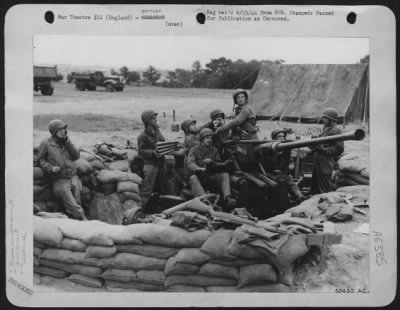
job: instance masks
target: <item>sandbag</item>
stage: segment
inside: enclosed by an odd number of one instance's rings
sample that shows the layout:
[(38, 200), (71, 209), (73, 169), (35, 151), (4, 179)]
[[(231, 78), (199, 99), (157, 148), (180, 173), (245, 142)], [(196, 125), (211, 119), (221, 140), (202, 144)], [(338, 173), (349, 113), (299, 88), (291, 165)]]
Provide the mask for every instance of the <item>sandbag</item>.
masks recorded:
[(287, 242), (283, 244), (283, 245), (279, 250), (277, 258), (279, 263), (279, 266), (283, 267), (287, 267), (291, 265), (299, 258), (303, 256), (308, 252), (309, 248), (307, 245), (307, 235), (294, 235), (289, 238)]
[(117, 253), (116, 255), (110, 258), (99, 259), (98, 267), (107, 268), (113, 268), (124, 269), (139, 270), (143, 269), (150, 270), (163, 270), (167, 261), (163, 259), (156, 258), (143, 256), (135, 254), (125, 253)]
[(61, 248), (73, 251), (81, 252), (85, 252), (87, 247), (88, 246), (84, 243), (78, 240), (68, 238), (64, 238), (61, 243), (60, 248)]
[(84, 206), (85, 207), (90, 205), (90, 202), (92, 198), (92, 193), (90, 189), (86, 186), (82, 186), (81, 195), (81, 200), (82, 206)]
[(111, 162), (106, 165), (110, 170), (114, 170), (126, 172), (129, 170), (129, 165), (128, 160), (117, 160), (112, 162)]
[(90, 203), (89, 212), (88, 214), (91, 219), (95, 219), (112, 224), (122, 224), (123, 217), (124, 217), (122, 205), (118, 198), (118, 195), (115, 193), (105, 196), (97, 193)]
[(277, 282), (278, 278), (277, 273), (271, 265), (267, 264), (258, 264), (256, 265), (252, 265), (240, 267), (239, 276), (239, 282), (238, 286), (241, 287), (260, 282)]
[(114, 226), (107, 223), (96, 220), (85, 221), (81, 221), (72, 219), (66, 219), (62, 220), (58, 219), (56, 220), (52, 220), (52, 222), (57, 224), (60, 230), (65, 237), (72, 239), (80, 239), (90, 234), (95, 233), (104, 233), (104, 229)]
[(92, 172), (93, 170), (92, 166), (91, 165), (87, 160), (83, 158), (80, 158), (74, 162), (76, 166), (77, 170), (77, 175), (80, 176), (88, 174)]
[(163, 259), (167, 259), (175, 255), (179, 250), (180, 249), (153, 245), (148, 244), (144, 245), (136, 245), (132, 244), (130, 245), (116, 245), (117, 252), (122, 253), (131, 253), (140, 255), (145, 256), (158, 258)]
[(130, 289), (134, 289), (142, 291), (162, 291), (164, 290), (164, 286), (159, 285), (145, 284), (145, 283), (130, 281), (132, 282), (123, 282), (108, 280), (106, 280), (106, 284), (107, 288), (111, 288)]
[(131, 181), (121, 181), (117, 183), (117, 192), (128, 192), (139, 193), (139, 185)]
[(101, 233), (96, 234), (94, 233), (89, 233), (88, 235), (84, 236), (80, 239), (81, 241), (88, 245), (93, 245), (109, 247), (114, 245), (114, 241), (110, 237), (105, 235)]
[(87, 266), (79, 264), (74, 264), (64, 263), (47, 259), (42, 258), (40, 261), (41, 264), (47, 267), (50, 267), (58, 270), (62, 270), (69, 273), (74, 274), (79, 274), (91, 277), (98, 277), (103, 273), (102, 269), (94, 266)]
[(126, 211), (134, 208), (138, 208), (139, 206), (138, 202), (137, 202), (133, 200), (126, 200), (122, 205), (123, 212), (124, 211)]
[(214, 258), (217, 258), (223, 260), (234, 260), (237, 258), (228, 252), (228, 247), (231, 241), (233, 232), (234, 231), (222, 229), (213, 233), (201, 247), (200, 250)]
[[(101, 234), (102, 233), (113, 241), (113, 243), (118, 244), (132, 244), (132, 245), (136, 244), (139, 245), (144, 243), (140, 240), (133, 234), (131, 232), (127, 227), (129, 227), (130, 226), (114, 225), (110, 225), (106, 227), (105, 227), (101, 230)], [(96, 232), (91, 232), (87, 234), (88, 237), (99, 233), (98, 231)], [(106, 245), (104, 244), (96, 244), (99, 245)]]
[(33, 265), (35, 266), (39, 266), (40, 264), (39, 260), (35, 255), (33, 258)]
[(99, 278), (94, 278), (85, 276), (78, 274), (73, 274), (69, 276), (68, 279), (69, 280), (72, 282), (86, 286), (95, 288), (99, 288), (103, 287), (103, 283), (101, 279)]
[(211, 258), (208, 254), (204, 253), (197, 248), (184, 248), (180, 250), (179, 251), (175, 257), (176, 262), (189, 264), (198, 265), (202, 265), (210, 261), (212, 259)]
[(364, 203), (364, 201), (369, 199), (370, 186), (366, 185), (358, 185), (354, 186), (349, 186), (341, 187), (336, 189), (337, 192), (347, 193), (352, 195), (352, 197), (351, 201), (356, 204), (357, 203), (353, 201), (357, 201), (360, 203)]
[(358, 155), (359, 154), (345, 154), (340, 158), (338, 162), (338, 166), (340, 171), (345, 171), (349, 172), (358, 173), (363, 169), (369, 167), (369, 161), (367, 157)]
[(123, 203), (128, 200), (132, 200), (136, 201), (140, 206), (142, 201), (140, 195), (136, 193), (130, 192), (121, 192), (117, 194), (121, 202), (122, 203)]
[(353, 210), (349, 205), (339, 204), (333, 204), (329, 206), (329, 207), (325, 212), (327, 219), (333, 222), (339, 222), (348, 221), (352, 220), (353, 216)]
[(205, 292), (206, 290), (205, 288), (197, 286), (184, 285), (176, 284), (178, 285), (173, 285), (167, 288), (167, 291), (170, 292)]
[(106, 247), (104, 246), (97, 246), (91, 245), (87, 247), (86, 252), (86, 257), (93, 258), (106, 258), (114, 256), (117, 250), (115, 246)]
[(33, 282), (36, 286), (37, 285), (41, 284), (41, 278), (40, 274), (34, 273)]
[(101, 170), (105, 169), (105, 167), (104, 163), (100, 160), (96, 158), (95, 160), (94, 158), (94, 160), (90, 162), (91, 166), (94, 171), (97, 170)]
[(244, 259), (250, 259), (254, 260), (266, 258), (257, 250), (257, 248), (252, 247), (244, 243), (240, 243), (240, 241), (244, 239), (243, 236), (249, 236), (246, 234), (238, 229), (237, 229), (233, 232), (231, 241), (228, 246), (227, 249), (230, 254), (236, 257), (238, 257)]
[(191, 275), (197, 273), (200, 268), (200, 266), (187, 263), (183, 263), (177, 262), (175, 257), (171, 257), (167, 262), (165, 266), (164, 272), (166, 276), (173, 275)]
[(202, 265), (197, 274), (213, 277), (230, 278), (234, 279), (238, 279), (239, 277), (239, 269), (234, 267), (225, 266), (212, 263), (209, 263)]
[(36, 240), (34, 240), (33, 244), (35, 248), (38, 248), (43, 250), (44, 249), (48, 248), (50, 246), (43, 243), (39, 242)]
[(136, 272), (137, 278), (136, 282), (141, 282), (141, 283), (157, 285), (163, 286), (164, 285), (165, 277), (163, 271), (155, 270), (140, 270)]
[(370, 172), (369, 168), (363, 168), (360, 172), (360, 176), (364, 178), (369, 179), (370, 177)]
[(68, 276), (70, 274), (64, 271), (55, 269), (43, 266), (34, 266), (33, 271), (34, 269), (34, 272), (42, 275), (46, 275), (57, 278), (64, 278)]
[(104, 184), (99, 184), (98, 187), (99, 192), (104, 194), (105, 195), (109, 195), (115, 192), (116, 192), (117, 188), (117, 184), (115, 183), (108, 183)]
[(80, 153), (80, 159), (84, 159), (89, 162), (93, 161), (96, 158), (94, 154), (86, 152), (81, 150)]
[(110, 183), (116, 183), (122, 181), (131, 181), (138, 184), (141, 184), (142, 180), (137, 174), (124, 172), (116, 170), (99, 170), (96, 176), (99, 182), (99, 183), (103, 184)]
[(337, 178), (335, 182), (337, 184), (335, 185), (340, 187), (344, 186), (355, 186), (360, 184), (348, 178)]
[(369, 185), (369, 179), (364, 177), (360, 175), (362, 174), (350, 173), (346, 173), (345, 176), (345, 178), (349, 179), (357, 183), (357, 184), (364, 185)]
[(189, 232), (183, 229), (177, 227), (160, 225), (151, 223), (144, 223), (142, 224), (136, 224), (124, 226), (124, 231), (127, 236), (133, 236), (145, 243), (169, 247), (184, 248), (200, 248), (205, 241), (210, 236), (211, 232), (206, 230), (198, 230), (193, 232)]
[(265, 259), (256, 260), (252, 260), (238, 259), (231, 261), (227, 261), (215, 259), (210, 261), (212, 263), (224, 266), (234, 267), (249, 266), (247, 265), (261, 264), (266, 262), (267, 258), (263, 258)]
[(40, 256), (40, 259), (47, 259), (52, 261), (56, 261), (65, 263), (74, 264), (79, 264), (91, 266), (98, 266), (99, 262), (99, 259), (95, 258), (86, 258), (84, 252), (74, 252), (69, 250), (48, 248), (43, 251)]
[(132, 270), (123, 269), (111, 268), (106, 270), (101, 274), (101, 278), (108, 280), (110, 280), (122, 282), (129, 282), (134, 281), (137, 277), (136, 272)]
[(166, 277), (165, 284), (167, 288), (173, 285), (181, 284), (182, 285), (199, 286), (203, 287), (210, 286), (234, 286), (237, 284), (237, 280), (233, 279), (213, 277), (211, 277), (200, 275), (191, 275), (187, 276), (183, 275), (172, 275)]
[(46, 176), (44, 170), (42, 168), (38, 167), (33, 167), (33, 179), (36, 180), (46, 180)]
[(33, 188), (33, 193), (34, 201), (43, 201), (54, 200), (55, 198), (53, 193), (52, 186), (50, 183), (47, 183), (43, 185), (34, 185)]
[(49, 180), (45, 179), (34, 179), (33, 182), (34, 185), (40, 185), (38, 186), (48, 185), (50, 184)]
[(61, 245), (63, 239), (63, 235), (58, 226), (48, 220), (40, 219), (39, 221), (37, 216), (34, 217), (33, 233), (33, 237), (35, 241), (57, 247)]
[(34, 213), (36, 213), (42, 211), (48, 212), (49, 211), (47, 205), (48, 204), (44, 201), (34, 201), (33, 204)]
[(35, 246), (34, 247), (34, 256), (35, 256), (39, 257), (43, 250), (44, 249), (39, 248)]

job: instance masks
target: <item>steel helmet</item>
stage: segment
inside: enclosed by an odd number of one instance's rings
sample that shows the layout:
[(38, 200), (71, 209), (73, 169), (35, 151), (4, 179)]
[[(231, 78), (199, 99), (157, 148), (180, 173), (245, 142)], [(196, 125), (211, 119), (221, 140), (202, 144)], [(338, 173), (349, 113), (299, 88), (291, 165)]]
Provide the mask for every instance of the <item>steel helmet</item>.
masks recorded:
[(214, 134), (214, 133), (211, 129), (207, 128), (205, 128), (201, 130), (199, 135), (200, 141), (204, 138), (208, 136), (213, 136)]
[(233, 99), (235, 104), (236, 102), (236, 98), (239, 94), (243, 93), (245, 96), (247, 101), (248, 97), (248, 95), (247, 91), (246, 91), (243, 89), (236, 89), (233, 93)]
[(152, 110), (147, 110), (145, 111), (141, 114), (141, 119), (144, 124), (148, 124), (147, 123), (153, 116), (159, 114)]
[(274, 140), (275, 140), (277, 135), (280, 133), (284, 133), (286, 137), (287, 133), (284, 129), (278, 128), (277, 128), (275, 129), (271, 132), (271, 139)]
[(338, 112), (335, 108), (326, 108), (323, 112), (322, 117), (326, 117), (327, 118), (334, 121), (337, 121), (339, 117)]
[(212, 120), (218, 116), (218, 115), (222, 115), (223, 118), (225, 118), (225, 114), (222, 110), (218, 109), (214, 109), (216, 110), (211, 111), (210, 115), (210, 119)]
[(185, 132), (187, 131), (189, 127), (192, 123), (196, 123), (196, 120), (192, 119), (188, 119), (184, 120), (181, 124), (181, 129)]
[(67, 126), (67, 125), (64, 121), (57, 119), (50, 121), (48, 125), (48, 129), (51, 134), (51, 135), (55, 135), (59, 129), (66, 128)]

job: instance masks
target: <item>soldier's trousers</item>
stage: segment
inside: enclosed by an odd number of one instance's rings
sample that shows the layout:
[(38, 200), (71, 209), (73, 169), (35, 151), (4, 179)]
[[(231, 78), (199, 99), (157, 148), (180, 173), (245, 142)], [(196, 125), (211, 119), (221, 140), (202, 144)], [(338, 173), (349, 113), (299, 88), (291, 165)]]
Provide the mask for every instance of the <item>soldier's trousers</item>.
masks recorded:
[(220, 173), (212, 175), (203, 174), (200, 176), (196, 175), (192, 175), (189, 179), (189, 181), (193, 195), (197, 197), (205, 194), (205, 189), (210, 191), (214, 193), (221, 192), (224, 198), (231, 195), (230, 180), (228, 173)]
[(60, 179), (53, 181), (53, 190), (54, 196), (61, 199), (65, 209), (65, 212), (70, 216), (75, 219), (83, 219), (84, 215), (84, 212), (81, 206), (81, 199), (80, 195), (82, 187), (82, 185), (78, 176), (74, 176), (70, 179)]
[(142, 200), (143, 206), (146, 206), (152, 192), (157, 191), (162, 194), (170, 194), (171, 192), (167, 175), (166, 165), (153, 165), (145, 164), (143, 168), (143, 178), (142, 183), (140, 187), (140, 193)]

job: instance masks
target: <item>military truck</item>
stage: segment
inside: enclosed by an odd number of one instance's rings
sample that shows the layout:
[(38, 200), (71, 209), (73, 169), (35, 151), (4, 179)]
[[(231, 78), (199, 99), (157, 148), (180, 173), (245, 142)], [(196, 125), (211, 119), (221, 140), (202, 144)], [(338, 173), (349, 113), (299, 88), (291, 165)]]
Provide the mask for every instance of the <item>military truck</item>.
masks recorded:
[(71, 72), (70, 78), (75, 81), (76, 89), (82, 91), (88, 90), (91, 91), (95, 91), (99, 87), (105, 87), (106, 91), (110, 92), (117, 91), (123, 91), (125, 84), (125, 80), (122, 76), (116, 75), (107, 75), (101, 71), (96, 71), (94, 72)]
[(33, 87), (34, 91), (40, 91), (42, 95), (46, 96), (50, 96), (53, 94), (54, 90), (53, 81), (57, 80), (58, 76), (57, 75), (57, 66), (34, 66), (33, 78), (34, 85)]

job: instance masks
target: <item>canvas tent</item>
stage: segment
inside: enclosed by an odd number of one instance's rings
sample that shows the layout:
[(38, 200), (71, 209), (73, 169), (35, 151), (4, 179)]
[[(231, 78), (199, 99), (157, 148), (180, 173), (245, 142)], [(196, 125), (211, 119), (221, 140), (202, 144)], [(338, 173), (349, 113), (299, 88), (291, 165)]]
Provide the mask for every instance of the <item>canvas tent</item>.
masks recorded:
[(369, 124), (369, 89), (368, 64), (327, 64), (305, 64), (301, 65), (269, 64), (263, 64), (260, 69), (258, 77), (251, 91), (250, 104), (254, 109), (258, 118), (263, 119), (310, 123), (315, 123), (319, 121), (321, 113), (326, 107), (334, 107), (339, 111), (340, 122)]

